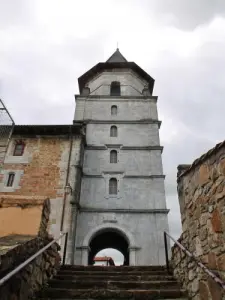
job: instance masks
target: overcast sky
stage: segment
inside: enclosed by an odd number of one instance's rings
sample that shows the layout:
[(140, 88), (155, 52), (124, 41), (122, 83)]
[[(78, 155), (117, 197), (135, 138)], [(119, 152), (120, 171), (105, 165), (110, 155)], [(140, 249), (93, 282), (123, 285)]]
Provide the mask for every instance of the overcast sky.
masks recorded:
[(163, 160), (166, 177), (166, 190), (167, 204), (171, 211), (169, 217), (172, 235), (178, 238), (181, 232), (179, 207), (176, 191), (176, 172), (178, 164), (191, 162), (216, 144), (224, 139), (225, 117), (225, 0), (81, 0), (36, 0), (0, 0), (0, 96), (4, 101), (17, 124), (67, 124), (72, 122), (75, 105), (74, 94), (78, 92), (77, 78), (97, 63), (106, 60), (115, 50), (118, 42), (121, 53), (130, 61), (134, 61), (155, 79), (154, 95), (158, 95), (159, 118), (163, 121), (160, 133), (161, 143), (164, 147)]

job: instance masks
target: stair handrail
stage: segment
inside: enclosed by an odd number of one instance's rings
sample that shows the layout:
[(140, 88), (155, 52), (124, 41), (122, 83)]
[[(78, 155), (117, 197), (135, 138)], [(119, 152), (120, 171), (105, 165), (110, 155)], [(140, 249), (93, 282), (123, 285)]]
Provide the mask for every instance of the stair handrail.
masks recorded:
[(64, 235), (65, 237), (63, 253), (63, 257), (62, 264), (63, 266), (65, 264), (66, 252), (68, 236), (68, 232), (60, 232), (60, 236), (54, 239), (45, 246), (39, 250), (34, 254), (18, 266), (13, 270), (11, 271), (6, 275), (2, 278), (0, 280), (0, 286), (4, 284), (7, 281), (13, 276), (19, 272), (19, 271), (25, 267), (32, 261), (46, 250), (57, 241), (61, 239)]
[(193, 254), (188, 250), (180, 243), (176, 240), (168, 233), (165, 230), (164, 233), (164, 243), (165, 249), (166, 265), (168, 273), (170, 273), (169, 263), (168, 246), (167, 240), (167, 236), (183, 251), (194, 261), (198, 264), (197, 265), (201, 267), (205, 273), (206, 273), (225, 290), (225, 282), (223, 281), (211, 271), (203, 264), (195, 254)]

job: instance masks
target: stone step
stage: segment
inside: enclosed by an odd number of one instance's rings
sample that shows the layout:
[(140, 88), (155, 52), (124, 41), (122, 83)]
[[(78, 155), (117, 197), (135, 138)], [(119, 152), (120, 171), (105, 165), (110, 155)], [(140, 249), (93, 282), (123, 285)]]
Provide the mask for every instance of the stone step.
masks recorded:
[(51, 288), (72, 289), (104, 289), (115, 290), (117, 289), (122, 290), (126, 289), (139, 290), (144, 290), (149, 289), (157, 290), (162, 288), (165, 289), (179, 289), (180, 287), (177, 282), (173, 280), (173, 281), (166, 280), (166, 281), (126, 281), (125, 280), (121, 281), (109, 281), (103, 280), (105, 281), (93, 280), (83, 280), (70, 281), (53, 279), (49, 281), (49, 285)]
[(48, 288), (41, 294), (40, 294), (38, 299), (79, 299), (106, 299), (111, 300), (115, 299), (132, 300), (141, 300), (146, 299), (144, 300), (169, 299), (179, 299), (185, 296), (185, 292), (179, 289), (165, 289), (161, 288), (160, 290), (156, 289), (148, 290), (132, 290), (134, 289), (126, 290), (121, 290), (99, 289), (68, 289), (52, 288)]
[(125, 276), (133, 275), (138, 276), (145, 275), (143, 276), (160, 275), (166, 275), (164, 276), (170, 275), (165, 271), (129, 271), (125, 272), (115, 271), (99, 271), (101, 270), (85, 271), (71, 270), (59, 269), (61, 270), (57, 273), (60, 275), (75, 275), (80, 276), (78, 275), (87, 276), (96, 276), (100, 275), (105, 276), (114, 276), (118, 275)]
[(105, 280), (115, 280), (119, 281), (119, 280), (123, 281), (124, 279), (127, 281), (137, 281), (137, 282), (141, 281), (145, 281), (170, 280), (170, 281), (175, 280), (173, 276), (171, 275), (164, 274), (160, 275), (156, 274), (152, 275), (136, 275), (130, 274), (125, 276), (120, 273), (117, 273), (113, 275), (104, 274), (103, 276), (100, 272), (100, 274), (97, 274), (93, 275), (93, 272), (91, 275), (81, 274), (83, 275), (77, 274), (79, 275), (73, 274), (75, 275), (67, 274), (63, 274), (57, 273), (59, 274), (54, 277), (54, 279), (61, 280), (71, 280), (69, 281), (78, 280), (88, 280), (86, 281), (92, 280), (96, 280), (100, 281)]
[(107, 272), (108, 271), (128, 272), (135, 271), (135, 272), (142, 271), (140, 272), (147, 271), (166, 271), (166, 266), (162, 265), (158, 265), (142, 266), (92, 266), (74, 265), (63, 265), (61, 268), (61, 270), (67, 270), (86, 271), (103, 271)]

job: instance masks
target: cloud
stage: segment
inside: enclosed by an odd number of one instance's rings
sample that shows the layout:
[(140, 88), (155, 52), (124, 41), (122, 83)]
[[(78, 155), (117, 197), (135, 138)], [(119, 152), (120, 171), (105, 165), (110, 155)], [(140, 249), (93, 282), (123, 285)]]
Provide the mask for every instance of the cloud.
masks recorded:
[(77, 78), (97, 63), (106, 60), (116, 48), (117, 42), (122, 53), (128, 60), (136, 62), (156, 80), (154, 94), (159, 96), (158, 104), (159, 118), (163, 121), (160, 133), (161, 143), (164, 147), (163, 159), (166, 184), (167, 204), (171, 210), (169, 218), (172, 235), (178, 237), (181, 231), (179, 206), (176, 190), (176, 169), (178, 164), (191, 162), (224, 138), (225, 82), (224, 68), (225, 62), (225, 2), (217, 0), (146, 0), (72, 1), (46, 0), (26, 1), (9, 0), (0, 2), (0, 96), (5, 102), (17, 124), (54, 124), (72, 123), (75, 105), (74, 94), (78, 92)]
[(178, 0), (166, 0), (168, 1), (160, 0), (156, 0), (154, 1), (146, 1), (146, 6), (147, 4), (150, 11), (151, 9), (155, 15), (155, 13), (159, 14), (160, 21), (166, 20), (168, 25), (172, 25), (176, 27), (180, 28), (184, 30), (192, 30), (199, 26), (211, 22), (215, 17), (220, 16), (225, 17), (225, 2), (222, 0), (216, 0), (212, 1), (208, 0), (186, 0), (182, 1)]

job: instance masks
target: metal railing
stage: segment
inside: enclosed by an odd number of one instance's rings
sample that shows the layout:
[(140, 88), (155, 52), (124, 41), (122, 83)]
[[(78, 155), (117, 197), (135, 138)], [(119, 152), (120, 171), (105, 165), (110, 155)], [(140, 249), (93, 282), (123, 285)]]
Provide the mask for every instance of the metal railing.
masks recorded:
[(64, 244), (63, 255), (62, 265), (66, 264), (65, 263), (66, 253), (68, 237), (68, 232), (64, 233), (60, 233), (60, 236), (49, 243), (33, 255), (25, 261), (18, 266), (13, 270), (7, 274), (7, 275), (0, 279), (0, 286), (4, 284), (7, 281), (13, 276), (19, 272), (19, 271), (25, 267), (32, 261), (46, 250), (57, 241), (61, 239), (64, 235), (65, 236), (65, 240)]
[(205, 273), (206, 273), (225, 290), (225, 282), (224, 282), (217, 276), (204, 265), (203, 264), (201, 261), (199, 261), (198, 257), (193, 254), (185, 248), (182, 244), (177, 241), (170, 235), (166, 232), (164, 232), (164, 241), (165, 249), (166, 265), (168, 273), (172, 273), (171, 272), (169, 265), (168, 245), (167, 240), (167, 235), (183, 252), (187, 255), (194, 261), (195, 261), (198, 266), (202, 268)]

